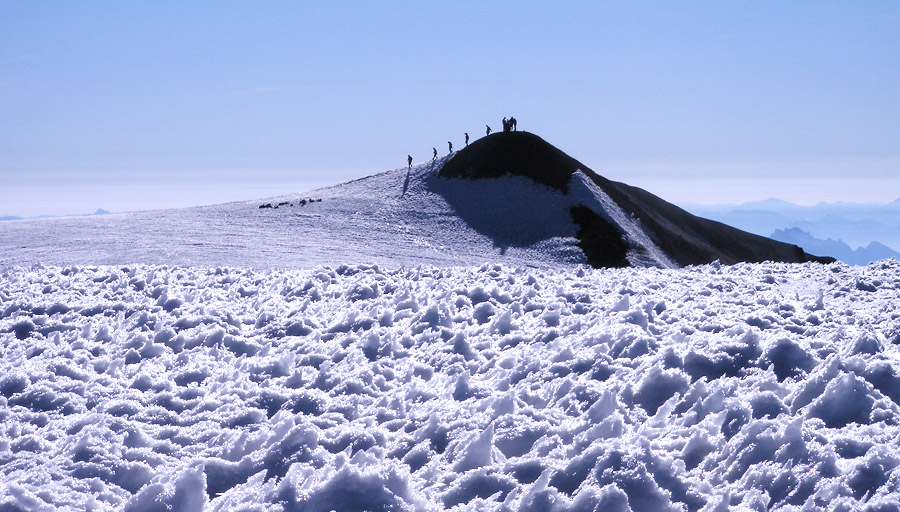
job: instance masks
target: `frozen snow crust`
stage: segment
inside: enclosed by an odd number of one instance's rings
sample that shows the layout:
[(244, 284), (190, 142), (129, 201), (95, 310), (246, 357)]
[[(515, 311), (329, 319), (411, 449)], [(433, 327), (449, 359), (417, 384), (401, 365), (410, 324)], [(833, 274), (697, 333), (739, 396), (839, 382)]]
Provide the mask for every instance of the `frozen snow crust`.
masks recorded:
[(891, 259), (863, 267), (775, 264), (603, 270), (574, 267), (548, 271), (494, 266), (390, 270), (362, 265), (289, 271), (132, 266), (12, 268), (0, 274), (0, 510), (295, 510), (299, 511), (500, 510), (518, 511), (779, 510), (897, 510), (900, 506), (900, 449), (898, 345), (900, 341), (900, 263)]

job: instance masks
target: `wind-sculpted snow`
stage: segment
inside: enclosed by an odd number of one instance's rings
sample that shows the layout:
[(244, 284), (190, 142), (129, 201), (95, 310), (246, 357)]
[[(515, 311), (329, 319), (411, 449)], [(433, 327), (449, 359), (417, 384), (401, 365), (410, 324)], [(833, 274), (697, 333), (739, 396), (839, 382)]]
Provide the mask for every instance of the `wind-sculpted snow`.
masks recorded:
[(14, 268), (0, 275), (0, 510), (216, 510), (355, 511), (506, 510), (510, 511), (897, 510), (900, 505), (900, 367), (900, 262), (889, 260), (863, 267), (773, 264), (606, 270), (515, 270), (507, 267), (423, 268), (391, 271), (364, 266), (285, 271), (150, 266)]

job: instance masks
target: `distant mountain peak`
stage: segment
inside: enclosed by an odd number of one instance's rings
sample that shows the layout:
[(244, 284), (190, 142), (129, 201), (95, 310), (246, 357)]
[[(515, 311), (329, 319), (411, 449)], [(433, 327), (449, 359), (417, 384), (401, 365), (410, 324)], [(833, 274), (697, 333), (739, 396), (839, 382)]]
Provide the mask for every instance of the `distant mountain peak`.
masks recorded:
[(759, 201), (755, 201), (744, 204), (752, 204), (762, 206), (775, 207), (773, 206), (792, 207), (797, 206), (796, 204), (782, 199), (772, 197), (767, 199)]

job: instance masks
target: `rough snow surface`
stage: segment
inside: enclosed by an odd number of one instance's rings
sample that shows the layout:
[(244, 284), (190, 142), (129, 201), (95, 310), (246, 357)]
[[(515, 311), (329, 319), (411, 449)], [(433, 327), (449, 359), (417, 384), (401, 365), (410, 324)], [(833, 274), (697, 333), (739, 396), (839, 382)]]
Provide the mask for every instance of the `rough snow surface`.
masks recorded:
[(389, 270), (364, 265), (284, 271), (134, 265), (13, 268), (0, 273), (0, 510), (233, 510), (362, 511), (501, 510), (505, 511), (790, 510), (897, 510), (900, 505), (900, 359), (900, 262), (889, 260), (863, 267), (773, 264), (606, 270), (575, 268), (547, 270), (494, 266)]

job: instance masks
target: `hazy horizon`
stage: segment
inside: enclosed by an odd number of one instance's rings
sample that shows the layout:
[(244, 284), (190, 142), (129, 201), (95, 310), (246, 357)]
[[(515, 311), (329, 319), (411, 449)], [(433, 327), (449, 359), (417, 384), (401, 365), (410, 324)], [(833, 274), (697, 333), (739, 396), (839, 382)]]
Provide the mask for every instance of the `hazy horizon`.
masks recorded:
[[(229, 202), (262, 200), (278, 196), (295, 194), (299, 195), (339, 183), (322, 183), (316, 186), (293, 190), (284, 188), (284, 182), (266, 183), (245, 182), (232, 187), (226, 186), (213, 186), (211, 191), (207, 186), (196, 186), (190, 193), (173, 196), (166, 193), (180, 187), (176, 185), (158, 185), (150, 187), (83, 186), (65, 187), (67, 191), (59, 191), (57, 196), (64, 199), (60, 205), (47, 205), (37, 202), (28, 205), (21, 211), (0, 211), (0, 217), (17, 217), (25, 219), (40, 217), (73, 216), (90, 215), (101, 209), (108, 213), (125, 213), (138, 211), (186, 208), (215, 205)], [(900, 201), (900, 195), (894, 198), (881, 201), (825, 200), (805, 203), (797, 202), (775, 196), (753, 198), (737, 201), (714, 200), (710, 201), (671, 200), (665, 197), (661, 198), (684, 208), (695, 206), (709, 207), (722, 206), (735, 206), (772, 200), (782, 201), (801, 207), (808, 207), (841, 203), (867, 205), (882, 205)], [(18, 197), (28, 196), (30, 186), (6, 188)], [(80, 202), (85, 208), (77, 210), (64, 206)], [(35, 186), (33, 192), (46, 193), (47, 187)], [(145, 193), (141, 200), (136, 200), (133, 194)], [(97, 197), (99, 201), (91, 202), (84, 197)], [(103, 194), (113, 189), (116, 194)], [(115, 198), (104, 202), (103, 198)], [(67, 198), (75, 199), (70, 204)]]

